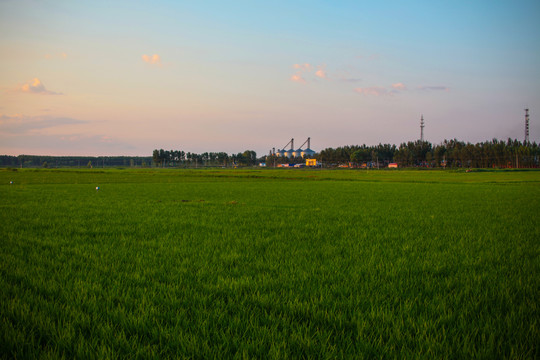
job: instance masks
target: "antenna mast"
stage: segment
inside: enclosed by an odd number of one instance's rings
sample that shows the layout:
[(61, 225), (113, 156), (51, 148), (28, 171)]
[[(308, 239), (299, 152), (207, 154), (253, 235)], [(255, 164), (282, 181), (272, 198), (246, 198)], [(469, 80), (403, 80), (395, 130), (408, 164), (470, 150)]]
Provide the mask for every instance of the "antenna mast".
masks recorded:
[(424, 142), (424, 129), (425, 125), (423, 115), (422, 113), (421, 118), (420, 124), (421, 132), (421, 136), (420, 138), (421, 142)]
[(525, 110), (525, 134), (524, 145), (527, 145), (529, 142), (529, 110), (527, 107)]

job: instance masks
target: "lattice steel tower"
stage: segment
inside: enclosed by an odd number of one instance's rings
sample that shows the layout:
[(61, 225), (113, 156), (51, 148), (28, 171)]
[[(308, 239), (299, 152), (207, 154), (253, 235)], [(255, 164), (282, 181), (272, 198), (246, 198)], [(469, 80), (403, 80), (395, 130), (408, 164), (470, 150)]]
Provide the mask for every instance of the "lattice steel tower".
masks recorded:
[(423, 115), (422, 113), (421, 117), (420, 126), (421, 130), (421, 134), (420, 138), (421, 142), (424, 142), (424, 131), (423, 133), (425, 125)]
[(525, 110), (525, 136), (524, 143), (525, 145), (529, 143), (529, 110), (527, 107)]

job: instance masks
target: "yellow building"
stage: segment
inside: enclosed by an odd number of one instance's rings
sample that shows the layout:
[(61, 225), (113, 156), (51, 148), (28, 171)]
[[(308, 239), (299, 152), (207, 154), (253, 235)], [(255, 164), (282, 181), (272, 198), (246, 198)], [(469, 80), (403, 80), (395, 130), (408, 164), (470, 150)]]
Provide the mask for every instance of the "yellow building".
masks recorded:
[(317, 160), (315, 159), (306, 159), (306, 166), (317, 166)]

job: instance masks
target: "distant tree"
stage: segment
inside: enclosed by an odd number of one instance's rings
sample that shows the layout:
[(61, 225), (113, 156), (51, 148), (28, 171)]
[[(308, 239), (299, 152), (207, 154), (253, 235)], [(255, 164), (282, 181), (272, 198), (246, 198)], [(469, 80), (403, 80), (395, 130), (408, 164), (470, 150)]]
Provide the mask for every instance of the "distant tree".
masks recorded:
[(256, 152), (251, 150), (246, 150), (241, 154), (243, 159), (244, 164), (250, 166), (255, 165), (257, 160)]
[(160, 163), (162, 167), (165, 165), (166, 157), (165, 151), (162, 149), (160, 149), (159, 152), (159, 165)]
[(90, 160), (87, 165), (88, 168), (92, 168), (92, 163)]
[(237, 153), (235, 156), (233, 153), (232, 157), (233, 163), (236, 165), (240, 165), (245, 163), (244, 158), (242, 154), (243, 153)]
[(277, 156), (271, 153), (265, 157), (263, 161), (261, 158), (261, 162), (263, 162), (265, 162), (267, 167), (273, 167), (278, 164), (278, 160)]
[(433, 167), (433, 153), (431, 151), (426, 154), (426, 165), (429, 167)]
[(223, 166), (226, 166), (229, 160), (229, 156), (225, 153), (224, 152), (220, 152), (216, 155), (218, 163)]
[(371, 160), (372, 166), (376, 166), (378, 165), (373, 163), (379, 162), (378, 161), (378, 152), (374, 149), (372, 149), (371, 152)]
[(157, 150), (156, 148), (153, 152), (152, 160), (156, 166), (163, 166), (163, 165), (165, 158), (165, 153), (163, 149)]
[(355, 163), (360, 165), (361, 164), (367, 161), (369, 157), (369, 150), (364, 148), (362, 148), (353, 152), (350, 157), (351, 162)]
[(44, 161), (42, 165), (43, 167), (44, 168), (48, 168), (48, 164), (46, 160), (45, 163)]
[(443, 163), (446, 151), (446, 148), (443, 144), (436, 146), (433, 151), (433, 154), (435, 162), (435, 166), (437, 167), (445, 165)]

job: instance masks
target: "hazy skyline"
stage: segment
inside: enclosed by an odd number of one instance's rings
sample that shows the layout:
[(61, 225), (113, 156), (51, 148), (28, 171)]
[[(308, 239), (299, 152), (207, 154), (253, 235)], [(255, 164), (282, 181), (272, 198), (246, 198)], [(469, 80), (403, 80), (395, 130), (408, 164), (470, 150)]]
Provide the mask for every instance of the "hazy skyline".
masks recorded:
[(74, 1), (0, 0), (0, 154), (71, 155), (151, 155), (154, 148), (175, 149), (199, 153), (223, 151), (233, 153), (254, 149), (259, 157), (286, 144), (293, 136), (297, 147), (309, 136), (314, 150), (353, 144), (399, 143), (419, 139), (421, 113), (425, 120), (424, 138), (434, 144), (453, 138), (469, 142), (524, 137), (524, 107), (530, 107), (530, 141), (540, 142), (540, 3), (536, 1), (380, 1), (275, 1), (271, 2), (235, 1), (228, 2), (140, 1)]

